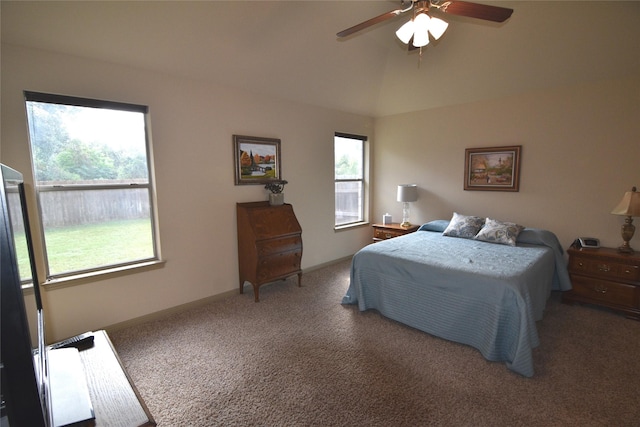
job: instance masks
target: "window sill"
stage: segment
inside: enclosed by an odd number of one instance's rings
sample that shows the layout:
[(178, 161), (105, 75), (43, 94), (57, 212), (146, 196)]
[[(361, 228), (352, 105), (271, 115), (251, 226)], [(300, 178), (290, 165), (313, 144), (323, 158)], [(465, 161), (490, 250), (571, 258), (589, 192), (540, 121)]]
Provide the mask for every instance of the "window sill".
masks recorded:
[(49, 279), (42, 284), (45, 289), (54, 289), (82, 284), (92, 282), (97, 280), (101, 280), (154, 269), (163, 267), (166, 261), (162, 260), (154, 260), (123, 266), (115, 267), (108, 269), (84, 273), (58, 278)]
[(361, 221), (363, 222), (352, 223), (338, 226), (334, 226), (334, 231), (342, 231), (365, 226), (369, 226), (371, 224), (367, 221)]

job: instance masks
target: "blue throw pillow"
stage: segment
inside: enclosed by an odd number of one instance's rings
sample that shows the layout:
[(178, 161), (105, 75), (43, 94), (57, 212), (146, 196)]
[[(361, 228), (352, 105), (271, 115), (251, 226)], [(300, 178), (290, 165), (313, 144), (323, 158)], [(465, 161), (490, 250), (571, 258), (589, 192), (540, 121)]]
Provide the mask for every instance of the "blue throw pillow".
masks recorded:
[(446, 229), (449, 224), (450, 221), (446, 220), (434, 220), (424, 224), (420, 227), (418, 231), (425, 231), (442, 232)]

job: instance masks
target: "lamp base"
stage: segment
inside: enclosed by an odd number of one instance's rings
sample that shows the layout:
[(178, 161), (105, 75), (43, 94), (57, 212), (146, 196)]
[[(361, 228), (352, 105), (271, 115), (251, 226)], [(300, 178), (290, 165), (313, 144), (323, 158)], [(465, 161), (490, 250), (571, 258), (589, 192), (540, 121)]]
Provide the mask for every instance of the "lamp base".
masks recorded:
[(410, 206), (408, 202), (403, 202), (403, 218), (401, 223), (400, 226), (404, 228), (408, 228), (411, 227), (411, 223), (409, 221)]
[(624, 246), (624, 244), (621, 246), (617, 248), (618, 252), (623, 253), (631, 254), (635, 253), (634, 249), (629, 246)]
[(635, 227), (633, 224), (633, 220), (631, 216), (627, 216), (625, 222), (621, 228), (621, 233), (623, 240), (623, 245), (618, 248), (618, 252), (625, 253), (634, 253), (634, 250), (630, 246), (629, 241), (633, 238), (635, 231)]

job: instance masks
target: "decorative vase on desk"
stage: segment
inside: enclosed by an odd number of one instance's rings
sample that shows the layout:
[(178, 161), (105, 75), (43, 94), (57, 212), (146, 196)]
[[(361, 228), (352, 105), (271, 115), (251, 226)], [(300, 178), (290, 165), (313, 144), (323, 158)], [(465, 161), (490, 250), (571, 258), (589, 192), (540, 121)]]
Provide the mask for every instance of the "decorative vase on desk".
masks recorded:
[(273, 206), (280, 205), (284, 204), (284, 192), (283, 194), (284, 187), (287, 182), (286, 180), (275, 180), (270, 182), (265, 185), (265, 189), (270, 190), (269, 197), (269, 203)]
[(274, 206), (275, 205), (280, 205), (284, 204), (284, 193), (270, 193), (269, 196), (269, 201), (270, 205)]

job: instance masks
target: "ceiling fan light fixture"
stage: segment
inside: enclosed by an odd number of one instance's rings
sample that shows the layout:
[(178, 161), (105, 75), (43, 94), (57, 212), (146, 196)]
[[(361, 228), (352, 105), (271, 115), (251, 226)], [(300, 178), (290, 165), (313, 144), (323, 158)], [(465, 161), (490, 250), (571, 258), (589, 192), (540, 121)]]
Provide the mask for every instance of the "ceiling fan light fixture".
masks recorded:
[(429, 35), (430, 17), (425, 13), (420, 13), (415, 17), (414, 22), (414, 30), (413, 45), (416, 47), (422, 47), (426, 46), (429, 42)]
[(403, 25), (396, 31), (396, 35), (404, 44), (408, 44), (410, 40), (414, 33), (414, 27), (415, 27), (413, 19), (411, 19)]
[(449, 24), (443, 20), (436, 17), (431, 17), (429, 25), (429, 31), (436, 41), (444, 34)]

